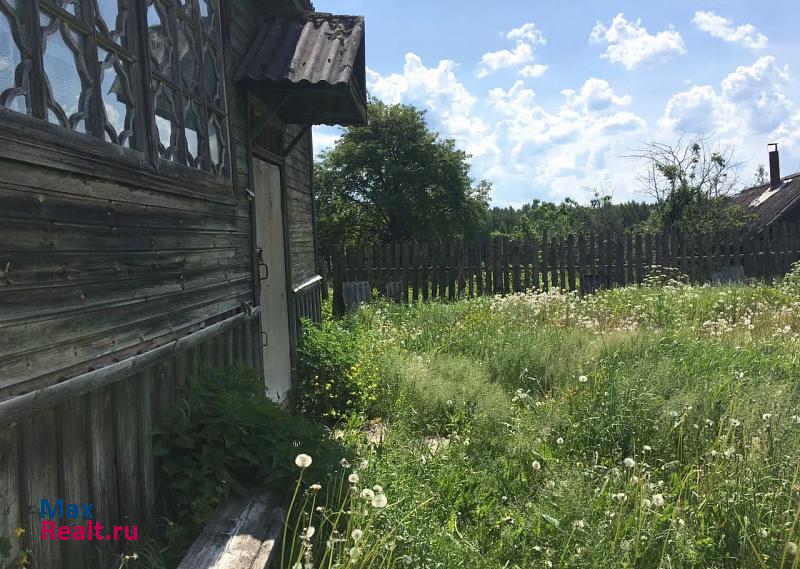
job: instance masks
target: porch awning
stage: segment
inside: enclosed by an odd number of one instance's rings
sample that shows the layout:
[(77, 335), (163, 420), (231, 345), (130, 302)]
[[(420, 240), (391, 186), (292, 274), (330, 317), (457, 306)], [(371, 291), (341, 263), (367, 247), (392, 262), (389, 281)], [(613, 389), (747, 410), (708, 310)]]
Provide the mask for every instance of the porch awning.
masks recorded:
[(312, 124), (362, 124), (366, 122), (366, 99), (364, 18), (360, 16), (343, 16), (310, 12), (298, 17), (271, 17), (266, 20), (249, 49), (236, 74), (236, 80), (256, 95), (274, 104), (276, 100), (280, 101), (279, 115), (284, 122)]

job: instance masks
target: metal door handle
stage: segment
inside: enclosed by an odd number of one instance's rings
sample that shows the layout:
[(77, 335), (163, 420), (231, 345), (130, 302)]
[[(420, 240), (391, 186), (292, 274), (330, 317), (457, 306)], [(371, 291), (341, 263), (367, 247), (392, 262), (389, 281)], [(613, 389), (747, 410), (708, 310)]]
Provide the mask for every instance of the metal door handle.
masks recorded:
[(258, 246), (258, 253), (257, 258), (258, 264), (259, 280), (263, 281), (269, 278), (269, 270), (267, 265), (264, 261), (263, 254), (263, 248)]

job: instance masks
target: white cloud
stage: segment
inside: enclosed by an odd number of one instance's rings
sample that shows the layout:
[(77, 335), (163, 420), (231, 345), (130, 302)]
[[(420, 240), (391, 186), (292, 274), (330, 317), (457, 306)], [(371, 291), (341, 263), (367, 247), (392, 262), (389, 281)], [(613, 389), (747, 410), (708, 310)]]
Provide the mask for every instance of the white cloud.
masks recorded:
[(766, 48), (768, 43), (768, 38), (757, 30), (752, 24), (745, 24), (734, 27), (731, 21), (710, 11), (697, 11), (694, 15), (693, 22), (700, 30), (709, 34), (713, 37), (724, 41), (741, 45), (750, 49), (758, 50)]
[[(534, 63), (536, 46), (546, 44), (546, 39), (534, 23), (530, 22), (508, 32), (505, 37), (511, 41), (515, 41), (516, 45), (513, 50), (506, 49), (485, 53), (482, 57), (476, 72), (477, 78), (485, 78), (499, 70)], [(524, 76), (537, 77), (546, 71), (547, 66), (537, 65), (527, 65), (521, 72)]]
[(649, 34), (639, 18), (634, 22), (626, 19), (622, 13), (618, 13), (608, 25), (598, 21), (590, 34), (590, 43), (595, 44), (606, 45), (605, 52), (600, 56), (614, 63), (621, 63), (629, 72), (642, 64), (664, 62), (674, 55), (685, 54), (686, 50), (680, 33), (672, 29), (664, 30), (654, 35)]
[(476, 75), (480, 78), (484, 78), (501, 69), (522, 65), (534, 61), (534, 50), (532, 46), (526, 43), (519, 42), (513, 50), (502, 50), (486, 53), (482, 57)]
[(536, 64), (526, 66), (519, 72), (521, 76), (529, 78), (536, 78), (540, 77), (548, 70), (548, 65)]
[(584, 84), (581, 88), (580, 93), (570, 89), (566, 90), (562, 90), (562, 94), (566, 97), (568, 105), (575, 107), (583, 107), (585, 111), (598, 111), (607, 109), (613, 106), (628, 106), (631, 102), (631, 98), (629, 95), (621, 96), (616, 95), (608, 82), (604, 79), (590, 78)]
[(502, 147), (509, 147), (511, 154), (505, 154), (507, 167), (499, 176), (523, 180), (550, 189), (550, 198), (559, 200), (567, 196), (582, 199), (588, 195), (587, 188), (619, 188), (622, 193), (616, 197), (630, 197), (635, 183), (628, 160), (621, 158), (648, 127), (646, 121), (633, 113), (618, 108), (631, 103), (631, 97), (616, 95), (608, 82), (602, 79), (591, 78), (578, 90), (563, 90), (564, 103), (551, 111), (536, 103), (536, 93), (518, 81), (508, 90), (497, 88), (490, 91), (486, 104), (503, 118), (497, 123), (498, 139)]
[(687, 91), (677, 93), (671, 97), (666, 106), (665, 112), (658, 124), (665, 130), (675, 132), (685, 132), (701, 134), (719, 133), (729, 126), (733, 126), (735, 117), (735, 107), (716, 93), (715, 89), (709, 85), (702, 86), (694, 86)]
[(476, 157), (497, 152), (490, 126), (474, 112), (477, 100), (456, 76), (456, 64), (450, 60), (441, 60), (436, 67), (427, 67), (419, 56), (409, 52), (405, 57), (403, 72), (384, 76), (370, 69), (367, 70), (368, 88), (372, 94), (387, 103), (410, 103), (429, 111), (436, 122), (435, 126), (447, 136), (454, 138), (466, 151)]
[(765, 133), (777, 128), (790, 112), (793, 106), (785, 92), (790, 82), (788, 67), (776, 65), (774, 56), (765, 56), (760, 58), (751, 66), (740, 66), (722, 81), (722, 96), (735, 103), (741, 112), (745, 113), (751, 127), (758, 133)]
[(722, 80), (718, 88), (710, 85), (694, 86), (689, 90), (674, 94), (667, 104), (663, 116), (657, 123), (662, 130), (657, 136), (665, 140), (681, 132), (710, 135), (735, 148), (737, 159), (745, 162), (741, 175), (749, 182), (749, 175), (757, 163), (764, 163), (766, 159), (766, 144), (770, 142), (780, 142), (783, 149), (782, 155), (789, 160), (800, 155), (800, 113), (787, 94), (791, 84), (788, 69), (777, 65), (772, 56), (758, 58), (751, 66), (739, 66)]

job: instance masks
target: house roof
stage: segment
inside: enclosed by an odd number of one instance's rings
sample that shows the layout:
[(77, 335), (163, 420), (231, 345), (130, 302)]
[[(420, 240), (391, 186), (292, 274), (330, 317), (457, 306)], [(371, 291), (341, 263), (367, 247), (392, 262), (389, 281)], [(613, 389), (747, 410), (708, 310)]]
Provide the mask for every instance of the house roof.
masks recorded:
[(752, 226), (755, 231), (759, 231), (768, 225), (776, 221), (785, 213), (800, 202), (800, 172), (783, 178), (779, 187), (771, 191), (769, 183), (748, 188), (732, 197), (732, 203), (739, 206), (748, 213), (754, 214), (755, 218), (752, 222)]
[(251, 45), (236, 74), (237, 81), (242, 81), (255, 91), (283, 91), (292, 93), (291, 99), (281, 110), (282, 118), (290, 122), (302, 122), (336, 124), (363, 123), (366, 119), (366, 87), (364, 18), (360, 16), (347, 16), (308, 12), (300, 16), (267, 17)]

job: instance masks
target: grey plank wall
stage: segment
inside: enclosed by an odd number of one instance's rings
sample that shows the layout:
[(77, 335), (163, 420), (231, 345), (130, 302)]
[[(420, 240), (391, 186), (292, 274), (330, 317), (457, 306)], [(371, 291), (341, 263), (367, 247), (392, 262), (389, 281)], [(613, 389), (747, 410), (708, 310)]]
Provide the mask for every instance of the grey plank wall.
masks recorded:
[(74, 502), (93, 503), (98, 522), (105, 526), (117, 524), (145, 524), (159, 514), (155, 483), (158, 465), (152, 454), (150, 435), (176, 397), (176, 388), (202, 368), (239, 362), (256, 367), (260, 363), (258, 320), (246, 320), (215, 338), (129, 377), (10, 425), (0, 422), (0, 536), (12, 538), (15, 545), (19, 543), (13, 536), (16, 528), (21, 527), (26, 530), (20, 546), (32, 552), (32, 569), (116, 569), (114, 558), (120, 551), (120, 543), (41, 541), (41, 517), (34, 511), (42, 498), (55, 499), (61, 497)]
[[(313, 185), (310, 174), (313, 157), (310, 131), (296, 146), (285, 160), (285, 174), (286, 198), (288, 225), (291, 281), (292, 286), (297, 286), (318, 274), (315, 259), (313, 205)], [(291, 125), (285, 128), (285, 144), (289, 144), (302, 127)]]

